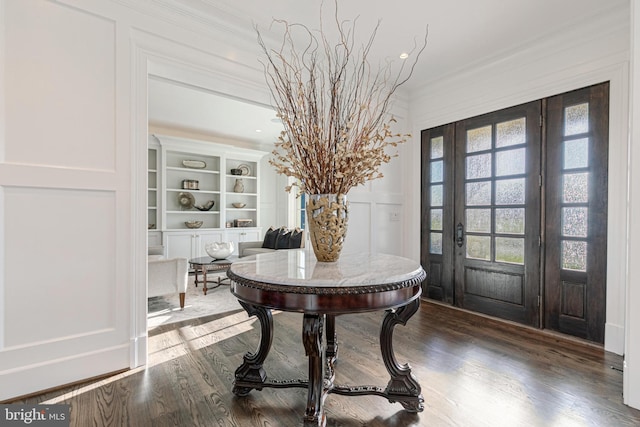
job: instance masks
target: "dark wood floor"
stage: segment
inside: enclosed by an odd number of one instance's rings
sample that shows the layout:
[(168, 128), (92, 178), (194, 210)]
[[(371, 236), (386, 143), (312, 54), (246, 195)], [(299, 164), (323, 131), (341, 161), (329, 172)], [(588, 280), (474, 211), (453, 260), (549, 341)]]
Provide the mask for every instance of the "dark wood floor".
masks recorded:
[[(544, 426), (640, 426), (640, 412), (622, 404), (621, 357), (605, 352), (600, 348), (496, 321), (424, 301), (421, 308), (405, 327), (395, 327), (394, 347), (398, 362), (409, 362), (422, 387), (426, 409), (420, 414), (405, 413), (399, 404), (391, 404), (377, 396), (355, 397), (329, 395), (326, 400), (327, 426)], [(255, 350), (259, 339), (259, 325), (242, 310), (155, 329), (150, 336), (150, 363), (146, 368), (130, 371), (104, 379), (25, 399), (14, 403), (67, 403), (71, 405), (71, 426), (300, 426), (306, 402), (306, 389), (268, 389), (252, 392), (245, 398), (234, 397), (231, 390), (234, 371), (247, 350)], [(385, 386), (388, 379), (378, 348), (378, 334), (383, 312), (338, 317), (337, 328), (340, 350), (335, 383)], [(272, 350), (264, 365), (271, 378), (307, 378), (307, 366), (300, 338), (302, 318), (300, 314), (276, 313), (274, 319), (276, 330)]]

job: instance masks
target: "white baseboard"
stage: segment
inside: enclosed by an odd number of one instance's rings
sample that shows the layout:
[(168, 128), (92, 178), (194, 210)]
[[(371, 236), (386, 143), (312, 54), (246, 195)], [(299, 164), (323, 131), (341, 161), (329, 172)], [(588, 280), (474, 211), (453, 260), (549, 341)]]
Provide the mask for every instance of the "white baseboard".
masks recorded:
[(605, 350), (619, 355), (624, 355), (624, 340), (625, 336), (624, 327), (622, 326), (609, 323), (605, 323), (605, 344), (604, 346)]

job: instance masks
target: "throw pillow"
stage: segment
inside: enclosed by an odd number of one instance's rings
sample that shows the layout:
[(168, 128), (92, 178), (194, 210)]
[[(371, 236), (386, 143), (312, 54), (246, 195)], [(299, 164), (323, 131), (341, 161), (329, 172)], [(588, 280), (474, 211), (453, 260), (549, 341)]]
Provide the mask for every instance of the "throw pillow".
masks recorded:
[(262, 248), (275, 249), (276, 247), (276, 239), (278, 235), (279, 231), (279, 229), (275, 229), (271, 227), (266, 231), (262, 247)]
[(291, 235), (291, 231), (284, 227), (282, 227), (279, 231), (277, 236), (276, 239), (275, 249), (288, 249), (289, 247), (289, 243)]
[(302, 241), (303, 232), (298, 227), (291, 232), (291, 235), (289, 241), (289, 248), (292, 249), (296, 249), (301, 247)]

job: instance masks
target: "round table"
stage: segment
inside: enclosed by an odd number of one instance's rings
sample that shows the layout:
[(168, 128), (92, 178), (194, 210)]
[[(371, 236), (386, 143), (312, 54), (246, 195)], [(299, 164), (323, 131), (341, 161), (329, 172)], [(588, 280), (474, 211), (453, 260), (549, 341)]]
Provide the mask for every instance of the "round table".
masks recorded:
[[(424, 410), (421, 389), (408, 364), (398, 364), (392, 346), (393, 330), (396, 324), (405, 324), (420, 306), (421, 283), (427, 276), (419, 263), (402, 257), (383, 254), (364, 254), (342, 255), (338, 261), (330, 263), (318, 262), (312, 252), (306, 249), (294, 250), (282, 250), (240, 259), (232, 264), (227, 272), (231, 282), (231, 290), (249, 315), (255, 315), (261, 324), (261, 338), (257, 351), (245, 354), (242, 365), (236, 370), (233, 391), (237, 396), (246, 396), (252, 389), (296, 387), (308, 389), (307, 405), (304, 417), (304, 426), (324, 426), (326, 421), (322, 404), (329, 393), (345, 395), (377, 395), (402, 404), (407, 411), (418, 412)], [(385, 387), (334, 385), (334, 365), (339, 351), (335, 328), (335, 316), (342, 314), (365, 312), (386, 310), (380, 333), (380, 345), (383, 361), (391, 378)], [(302, 335), (303, 343), (308, 358), (309, 380), (274, 380), (267, 377), (263, 364), (271, 347), (273, 332), (271, 309), (303, 313)]]
[[(215, 259), (208, 256), (196, 258), (190, 259), (188, 260), (190, 267), (194, 269), (194, 283), (197, 288), (199, 282), (203, 284), (203, 292), (205, 296), (208, 290), (218, 287), (225, 278), (218, 276), (216, 281), (207, 281), (207, 272), (223, 272), (227, 270), (234, 261), (238, 259), (236, 256), (231, 256), (225, 259)], [(216, 286), (207, 288), (207, 283), (215, 283)], [(198, 276), (199, 272), (202, 276), (202, 280), (198, 281)]]

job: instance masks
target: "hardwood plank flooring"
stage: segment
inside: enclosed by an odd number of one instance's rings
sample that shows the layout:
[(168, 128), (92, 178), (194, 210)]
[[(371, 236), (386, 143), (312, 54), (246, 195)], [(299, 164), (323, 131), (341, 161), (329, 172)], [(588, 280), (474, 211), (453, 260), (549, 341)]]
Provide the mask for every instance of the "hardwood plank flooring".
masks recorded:
[[(402, 407), (375, 396), (356, 397), (329, 395), (325, 403), (327, 426), (519, 426), (640, 426), (640, 412), (622, 404), (622, 358), (587, 343), (494, 320), (430, 302), (425, 302), (406, 326), (395, 327), (394, 350), (399, 363), (409, 362), (421, 385), (426, 409), (420, 414), (406, 413)], [(71, 404), (71, 426), (300, 426), (306, 403), (306, 389), (266, 389), (252, 392), (247, 397), (237, 398), (231, 392), (234, 371), (246, 351), (255, 351), (259, 338), (259, 324), (242, 311), (233, 312), (157, 328), (149, 336), (149, 366), (106, 378), (23, 399), (12, 403), (64, 403)], [(339, 355), (335, 382), (341, 384), (385, 386), (388, 378), (378, 347), (378, 336), (383, 312), (341, 316), (337, 320)], [(274, 312), (275, 333), (272, 349), (264, 364), (270, 378), (293, 379), (307, 378), (307, 365), (301, 341), (301, 314)]]

